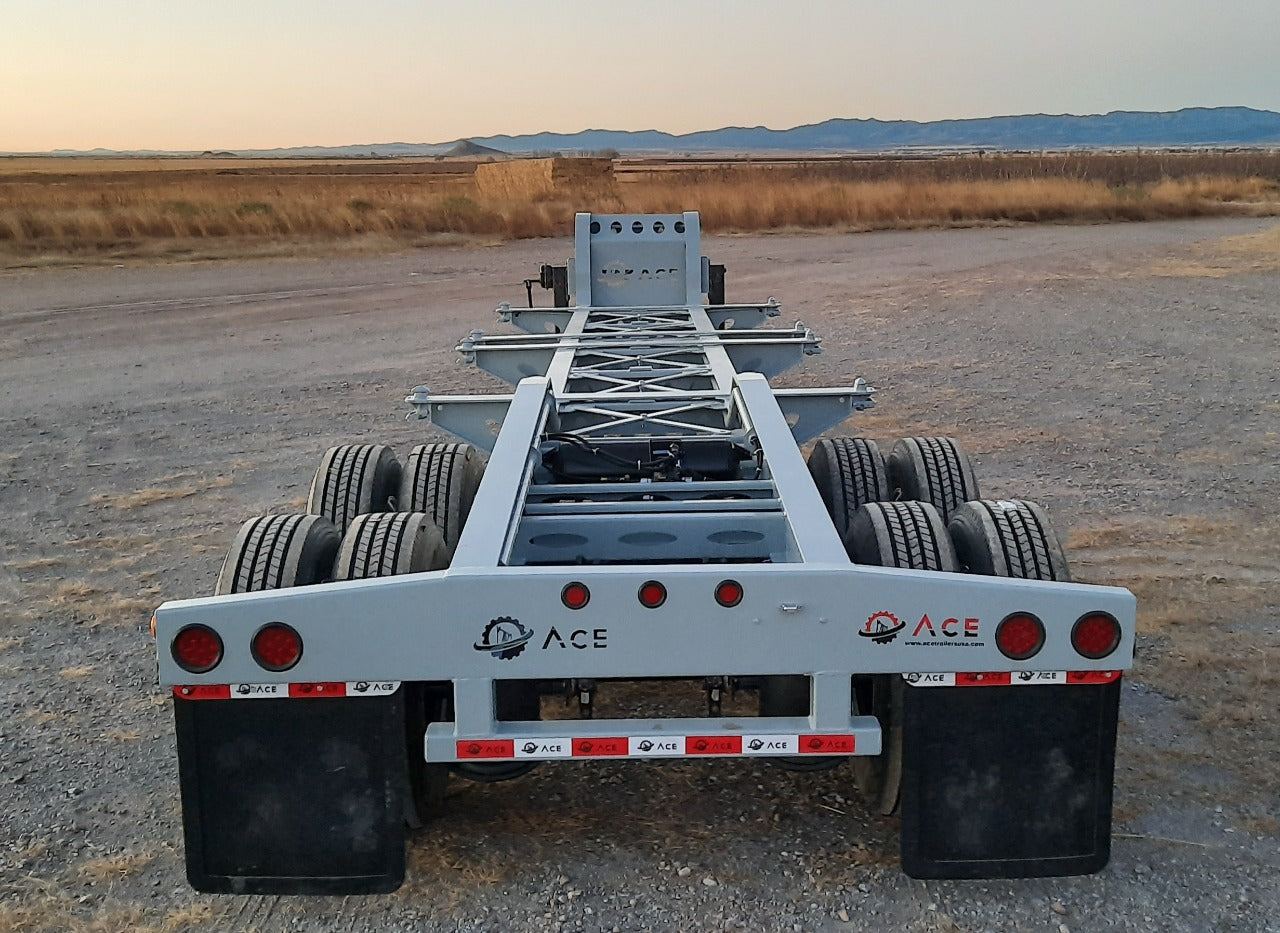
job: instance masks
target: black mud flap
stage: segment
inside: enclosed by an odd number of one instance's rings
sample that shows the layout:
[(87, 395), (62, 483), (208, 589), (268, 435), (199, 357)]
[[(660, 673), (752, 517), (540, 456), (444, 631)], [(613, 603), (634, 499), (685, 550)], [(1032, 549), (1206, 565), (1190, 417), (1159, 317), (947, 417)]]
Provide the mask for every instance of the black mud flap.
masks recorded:
[(904, 754), (901, 796), (901, 856), (903, 871), (914, 878), (1009, 878), (1088, 874), (1102, 869), (1109, 859), (1113, 778), (1120, 679), (1109, 684), (1000, 687), (907, 687), (904, 692)]
[(405, 866), (403, 784), (406, 775), (402, 690), (391, 696), (343, 699), (174, 700), (188, 878), (195, 890), (212, 893), (263, 894), (354, 894), (391, 892), (403, 882)]

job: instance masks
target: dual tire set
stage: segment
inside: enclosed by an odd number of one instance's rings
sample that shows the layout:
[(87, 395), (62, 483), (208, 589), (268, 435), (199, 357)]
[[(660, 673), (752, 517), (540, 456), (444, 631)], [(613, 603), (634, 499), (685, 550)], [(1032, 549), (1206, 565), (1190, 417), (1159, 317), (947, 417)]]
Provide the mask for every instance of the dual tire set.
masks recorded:
[[(983, 500), (970, 460), (956, 441), (948, 437), (911, 437), (897, 441), (886, 459), (876, 441), (862, 438), (823, 438), (816, 443), (808, 461), (809, 470), (852, 563), (924, 571), (955, 572), (1064, 582), (1070, 579), (1063, 550), (1041, 507), (1027, 500)], [(875, 716), (882, 724), (885, 749), (880, 756), (854, 758), (855, 781), (871, 807), (885, 816), (898, 809), (903, 770), (903, 684), (900, 675), (875, 675), (856, 678), (853, 686), (855, 713)], [(759, 690), (762, 716), (801, 716), (810, 714), (809, 678), (783, 675), (764, 679)], [(798, 757), (779, 760), (783, 766), (795, 770), (818, 770), (835, 766), (839, 761)]]
[[(883, 752), (878, 757), (853, 759), (855, 780), (871, 806), (884, 815), (901, 809), (901, 862), (904, 872), (916, 878), (989, 878), (1081, 874), (1100, 870), (1109, 859), (1115, 743), (1120, 680), (1097, 686), (1044, 685), (1017, 689), (908, 688), (898, 673), (854, 678), (853, 689), (855, 711), (876, 716), (882, 726)], [(873, 441), (854, 437), (819, 440), (808, 465), (852, 562), (907, 569), (1062, 582), (1071, 581), (1062, 547), (1040, 506), (1026, 500), (983, 500), (969, 460), (952, 438), (916, 437), (897, 441), (886, 459)], [(791, 685), (791, 702), (809, 703)]]
[(402, 465), (386, 445), (343, 445), (327, 450), (312, 483), (305, 514), (259, 516), (243, 524), (235, 536), (214, 588), (218, 595), (441, 569), (449, 564), (483, 473), (483, 460), (467, 444), (432, 444), (415, 447)]
[[(215, 595), (283, 588), (447, 569), (484, 473), (484, 460), (472, 446), (461, 443), (438, 443), (415, 446), (402, 464), (387, 445), (341, 445), (326, 450), (311, 485), (306, 514), (264, 515), (246, 521), (234, 537), (215, 586)], [(450, 691), (424, 682), (404, 684), (404, 726), (407, 766), (406, 822), (416, 827), (441, 806), (447, 780), (447, 766), (426, 764), (420, 749), (428, 723), (452, 717)], [(512, 698), (503, 697), (507, 706), (514, 705)]]
[(851, 560), (856, 563), (909, 569), (955, 572), (1056, 581), (1070, 581), (1063, 550), (1041, 507), (1026, 500), (983, 500), (969, 458), (950, 437), (915, 437), (898, 440), (886, 460), (875, 442), (861, 438), (820, 439), (809, 458), (809, 469)]

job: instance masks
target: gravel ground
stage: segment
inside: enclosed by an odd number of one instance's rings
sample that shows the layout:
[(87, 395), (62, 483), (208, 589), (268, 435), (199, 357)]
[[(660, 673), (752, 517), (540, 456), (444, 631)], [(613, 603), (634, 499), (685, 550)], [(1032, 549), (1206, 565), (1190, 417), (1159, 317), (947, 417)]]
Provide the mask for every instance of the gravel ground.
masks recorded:
[(985, 494), (1038, 499), (1059, 524), (1079, 579), (1129, 584), (1141, 598), (1139, 664), (1124, 686), (1112, 864), (1097, 876), (1008, 882), (919, 882), (897, 871), (897, 820), (869, 815), (856, 798), (849, 769), (798, 776), (755, 761), (549, 765), (504, 785), (451, 784), (448, 815), (409, 840), (410, 880), (396, 895), (359, 898), (202, 897), (185, 887), (170, 709), (156, 682), (147, 616), (161, 600), (209, 593), (231, 532), (247, 516), (302, 504), (320, 451), (334, 442), (375, 439), (405, 451), (425, 433), (403, 419), (405, 390), (422, 381), (438, 391), (495, 391), (496, 382), (454, 362), (453, 342), (475, 326), (497, 331), (490, 308), (522, 297), (520, 278), (570, 252), (565, 241), (424, 250), (385, 257), (76, 269), (0, 275), (0, 779), (0, 930), (675, 930), (1280, 930), (1277, 621), (1280, 616), (1280, 384), (1277, 380), (1280, 243), (1262, 220), (1218, 220), (1159, 224), (710, 239), (703, 251), (728, 265), (730, 301), (774, 296), (825, 338), (825, 353), (778, 384), (819, 385), (864, 376), (881, 391), (879, 407), (846, 427), (888, 443), (901, 434), (954, 433), (973, 453)]

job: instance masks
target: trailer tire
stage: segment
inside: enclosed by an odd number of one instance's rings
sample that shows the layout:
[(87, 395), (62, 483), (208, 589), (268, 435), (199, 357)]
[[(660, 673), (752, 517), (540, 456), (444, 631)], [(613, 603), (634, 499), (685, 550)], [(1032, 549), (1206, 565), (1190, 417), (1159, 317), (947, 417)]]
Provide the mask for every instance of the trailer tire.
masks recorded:
[[(334, 580), (356, 580), (443, 569), (448, 566), (448, 555), (440, 531), (426, 514), (406, 512), (360, 514), (352, 522), (338, 550), (333, 569)], [(405, 821), (412, 828), (418, 828), (442, 809), (448, 778), (448, 765), (425, 762), (421, 745), (428, 724), (448, 717), (449, 692), (447, 687), (434, 683), (408, 682), (401, 687), (405, 692), (405, 735), (407, 762), (407, 793), (405, 797)]]
[(397, 507), (407, 511), (426, 512), (440, 529), (450, 558), (456, 549), (484, 472), (484, 461), (474, 447), (464, 443), (433, 443), (414, 447), (405, 460), (400, 478)]
[(343, 534), (358, 514), (387, 512), (400, 482), (400, 467), (391, 448), (385, 445), (354, 444), (331, 447), (325, 453), (312, 481), (306, 509), (308, 513), (327, 516)]
[[(809, 471), (839, 535), (843, 538), (848, 530), (849, 521), (859, 507), (867, 502), (882, 501), (889, 498), (888, 473), (884, 458), (877, 443), (871, 439), (838, 437), (819, 439), (806, 461)], [(762, 677), (758, 691), (760, 716), (809, 716), (811, 704), (811, 685), (808, 676), (779, 675)], [(788, 756), (774, 759), (778, 765), (788, 770), (808, 772), (828, 769), (839, 765), (842, 759), (813, 756)]]
[[(941, 517), (933, 504), (917, 501), (867, 503), (854, 515), (844, 542), (850, 559), (858, 564), (955, 573), (959, 569), (956, 553)], [(879, 719), (882, 729), (882, 754), (875, 757), (854, 758), (855, 783), (876, 812), (887, 816), (896, 811), (901, 791), (903, 760), (903, 685), (901, 676), (889, 674), (858, 678), (854, 685), (854, 698), (860, 715), (874, 715)]]
[(899, 440), (891, 450), (888, 460), (890, 481), (900, 500), (913, 500), (931, 503), (945, 522), (954, 510), (967, 501), (981, 497), (979, 487), (970, 460), (955, 440), (949, 437), (912, 437)]
[(1035, 503), (1024, 500), (978, 500), (965, 503), (954, 512), (949, 523), (949, 530), (959, 561), (971, 574), (1067, 582), (1071, 579), (1064, 551), (1043, 510)]
[(859, 715), (874, 715), (882, 724), (882, 753), (877, 756), (857, 756), (853, 758), (854, 782), (860, 793), (880, 815), (892, 815), (898, 808), (902, 780), (904, 732), (902, 710), (904, 685), (901, 675), (873, 675), (865, 678), (858, 678), (854, 685), (854, 700)]
[(808, 469), (841, 538), (846, 534), (850, 520), (860, 506), (868, 502), (884, 501), (890, 499), (887, 466), (879, 447), (875, 441), (863, 438), (839, 438), (821, 438), (815, 445), (808, 459)]
[(959, 568), (955, 550), (939, 511), (929, 502), (909, 501), (869, 503), (861, 507), (852, 517), (844, 543), (848, 555), (855, 564), (956, 573)]
[[(465, 443), (432, 443), (414, 447), (404, 461), (397, 504), (400, 508), (427, 513), (441, 530), (448, 560), (452, 558), (462, 534), (485, 468), (484, 459), (473, 446)], [(495, 684), (495, 705), (498, 718), (507, 721), (531, 721), (541, 719), (541, 695), (533, 683), (525, 681), (500, 681)], [(452, 768), (463, 777), (480, 782), (494, 782), (512, 779), (526, 774), (536, 766), (536, 761), (511, 762), (457, 762)], [(452, 716), (452, 696), (446, 699), (445, 719)]]
[(441, 532), (426, 514), (409, 512), (359, 514), (352, 522), (342, 540), (333, 568), (333, 580), (354, 580), (442, 569), (448, 566), (448, 557)]
[[(811, 682), (809, 676), (797, 675), (775, 675), (761, 678), (758, 690), (760, 716), (777, 716), (800, 717), (809, 716), (811, 708)], [(785, 770), (804, 773), (828, 770), (839, 766), (845, 760), (841, 757), (805, 755), (777, 756), (768, 760)]]
[(215, 584), (214, 596), (310, 585), (325, 582), (331, 578), (334, 556), (338, 549), (341, 534), (327, 517), (311, 514), (258, 516), (243, 523), (233, 539)]

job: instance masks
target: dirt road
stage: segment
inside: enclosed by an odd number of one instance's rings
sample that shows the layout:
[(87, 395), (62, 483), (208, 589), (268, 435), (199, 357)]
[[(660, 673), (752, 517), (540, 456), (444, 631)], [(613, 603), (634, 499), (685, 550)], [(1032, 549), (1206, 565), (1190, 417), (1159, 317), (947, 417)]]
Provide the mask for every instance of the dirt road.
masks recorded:
[(866, 814), (846, 768), (807, 777), (749, 761), (547, 766), (516, 783), (451, 785), (448, 816), (410, 840), (410, 882), (395, 896), (343, 899), (199, 897), (184, 885), (170, 709), (157, 687), (147, 617), (160, 600), (209, 593), (232, 529), (252, 514), (301, 506), (321, 450), (348, 439), (386, 442), (403, 451), (428, 436), (399, 401), (416, 382), (447, 392), (499, 390), (489, 376), (456, 364), (453, 343), (473, 327), (498, 331), (491, 308), (523, 297), (520, 279), (570, 251), (564, 240), (419, 251), (378, 258), (124, 267), (0, 274), (0, 930), (557, 929), (1280, 930), (1280, 674), (1280, 380), (1280, 239), (1267, 221), (1231, 221), (711, 239), (703, 251), (728, 265), (730, 301), (780, 297), (786, 321), (799, 317), (824, 337), (825, 353), (778, 384), (819, 385), (863, 376), (880, 390), (879, 407), (845, 428), (887, 442), (904, 434), (953, 433), (974, 455), (984, 494), (1038, 499), (1064, 534), (1078, 579), (1127, 584), (1141, 597), (1139, 660), (1123, 696), (1112, 864), (1099, 876), (1015, 882), (917, 882), (897, 872), (896, 821)]

